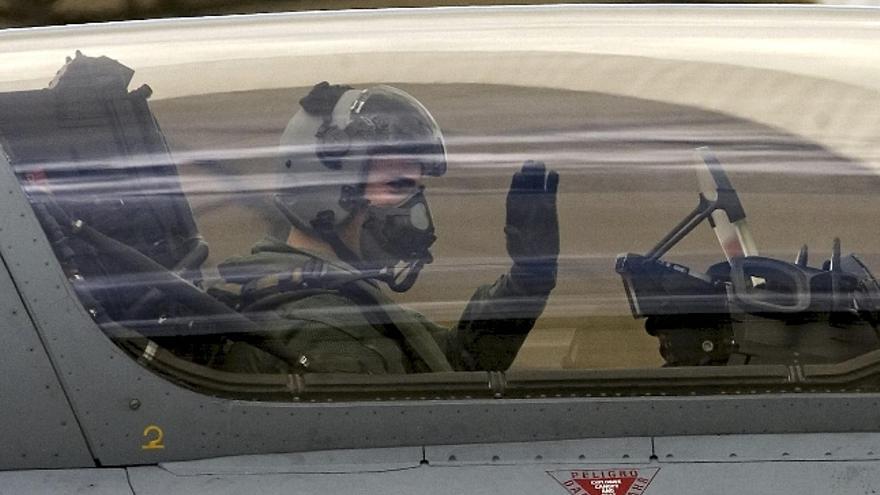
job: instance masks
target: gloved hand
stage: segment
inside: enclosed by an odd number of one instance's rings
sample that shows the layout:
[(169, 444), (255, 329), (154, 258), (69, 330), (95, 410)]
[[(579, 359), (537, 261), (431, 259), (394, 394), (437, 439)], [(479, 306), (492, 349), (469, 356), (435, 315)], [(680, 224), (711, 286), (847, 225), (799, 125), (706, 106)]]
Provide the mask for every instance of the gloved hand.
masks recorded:
[(506, 203), (507, 216), (505, 229), (507, 250), (514, 263), (510, 272), (510, 280), (521, 293), (528, 295), (548, 295), (555, 286), (559, 251), (559, 233), (556, 202), (556, 196), (559, 179), (558, 173), (552, 170), (548, 172), (543, 162), (527, 161), (519, 172), (513, 176)]

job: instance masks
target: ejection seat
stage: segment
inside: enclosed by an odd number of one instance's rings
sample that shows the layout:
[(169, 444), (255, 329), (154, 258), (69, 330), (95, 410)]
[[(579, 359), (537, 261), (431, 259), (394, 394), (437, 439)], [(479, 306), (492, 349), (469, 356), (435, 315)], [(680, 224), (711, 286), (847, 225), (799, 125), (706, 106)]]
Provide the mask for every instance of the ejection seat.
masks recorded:
[(219, 334), (254, 330), (248, 320), (200, 290), (200, 266), (208, 256), (208, 247), (199, 233), (165, 140), (147, 102), (152, 90), (146, 84), (130, 92), (127, 88), (135, 71), (107, 57), (89, 57), (77, 52), (75, 58), (69, 59), (46, 89), (0, 93), (0, 143), (78, 296), (97, 323), (121, 345), (141, 341), (137, 348), (157, 344), (188, 360), (210, 365), (216, 353)]

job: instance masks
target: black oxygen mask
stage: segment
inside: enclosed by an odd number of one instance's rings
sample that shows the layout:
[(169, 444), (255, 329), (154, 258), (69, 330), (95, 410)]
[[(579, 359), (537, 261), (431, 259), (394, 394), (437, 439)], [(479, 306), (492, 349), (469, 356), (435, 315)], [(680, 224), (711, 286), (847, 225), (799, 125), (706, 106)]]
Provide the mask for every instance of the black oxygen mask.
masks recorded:
[(386, 282), (391, 289), (397, 292), (403, 292), (411, 288), (423, 266), (434, 261), (429, 249), (436, 239), (434, 225), (423, 187), (393, 207), (368, 205), (360, 243), (361, 259), (365, 269), (378, 271), (380, 280)]

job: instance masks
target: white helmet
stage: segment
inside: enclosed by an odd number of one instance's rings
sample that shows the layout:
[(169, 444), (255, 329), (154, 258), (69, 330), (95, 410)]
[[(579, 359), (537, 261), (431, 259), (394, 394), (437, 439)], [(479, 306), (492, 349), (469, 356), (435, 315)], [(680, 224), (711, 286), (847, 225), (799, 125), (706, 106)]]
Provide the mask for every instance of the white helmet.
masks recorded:
[(282, 183), (275, 198), (277, 204), (296, 227), (312, 234), (322, 236), (344, 223), (364, 204), (363, 193), (370, 158), (377, 155), (391, 155), (405, 158), (422, 163), (422, 175), (441, 176), (446, 172), (446, 156), (444, 140), (438, 125), (424, 106), (413, 97), (400, 89), (382, 85), (361, 90), (321, 82), (313, 87), (310, 93), (300, 100), (301, 109), (290, 120), (281, 138)]

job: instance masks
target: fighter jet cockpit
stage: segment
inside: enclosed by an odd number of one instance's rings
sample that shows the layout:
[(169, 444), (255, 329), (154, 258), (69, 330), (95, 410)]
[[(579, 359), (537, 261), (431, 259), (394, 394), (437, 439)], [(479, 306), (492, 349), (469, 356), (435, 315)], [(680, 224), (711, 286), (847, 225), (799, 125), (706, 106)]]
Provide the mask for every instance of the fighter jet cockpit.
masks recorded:
[(320, 12), (162, 20), (4, 30), (0, 71), (0, 375), (0, 437), (9, 447), (0, 458), (3, 473), (1, 491), (23, 479), (38, 492), (191, 493), (298, 493), (419, 491), (533, 493), (722, 493), (742, 491), (744, 481), (780, 493), (822, 491), (862, 492), (877, 485), (880, 324), (879, 140), (880, 72), (874, 10), (823, 7), (556, 5)]
[[(634, 394), (735, 393), (758, 386), (778, 391), (858, 381), (859, 371), (880, 359), (880, 234), (872, 217), (880, 208), (880, 178), (841, 132), (846, 126), (831, 116), (806, 124), (789, 122), (796, 98), (746, 106), (676, 96), (673, 87), (614, 92), (603, 84), (580, 88), (551, 83), (453, 76), (475, 70), (446, 59), (450, 75), (429, 81), (342, 66), (326, 73), (249, 61), (250, 72), (229, 70), (226, 63), (143, 66), (96, 52), (74, 53), (44, 85), (0, 93), (0, 135), (6, 161), (56, 256), (51, 260), (93, 324), (129, 358), (164, 379), (211, 396), (280, 401), (311, 399), (356, 400), (408, 396), (530, 396), (534, 394)], [(753, 77), (725, 68), (743, 88)]]

